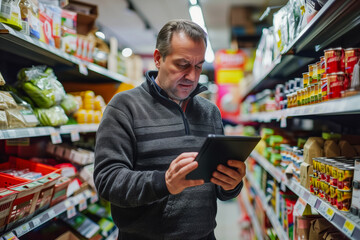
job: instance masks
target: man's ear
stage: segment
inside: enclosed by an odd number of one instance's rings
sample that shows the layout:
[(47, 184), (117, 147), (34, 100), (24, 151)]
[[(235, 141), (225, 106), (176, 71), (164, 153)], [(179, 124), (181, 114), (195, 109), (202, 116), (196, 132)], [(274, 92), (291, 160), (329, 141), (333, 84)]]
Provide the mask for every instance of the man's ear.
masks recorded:
[(161, 55), (158, 49), (155, 49), (154, 54), (154, 61), (155, 65), (157, 68), (158, 70), (160, 67)]

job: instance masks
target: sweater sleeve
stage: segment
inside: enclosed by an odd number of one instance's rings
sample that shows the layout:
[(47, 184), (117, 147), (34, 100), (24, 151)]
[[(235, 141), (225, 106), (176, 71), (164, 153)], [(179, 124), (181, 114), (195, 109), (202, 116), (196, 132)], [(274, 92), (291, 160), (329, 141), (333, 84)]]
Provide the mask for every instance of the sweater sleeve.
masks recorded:
[(120, 207), (136, 207), (150, 204), (168, 195), (169, 193), (165, 181), (165, 172), (161, 171), (134, 171), (134, 166), (136, 147), (136, 138), (132, 126), (132, 122), (127, 115), (109, 104), (104, 113), (103, 117), (96, 135), (95, 158), (94, 181), (98, 192), (101, 197)]
[(241, 190), (243, 186), (243, 181), (242, 181), (232, 190), (227, 191), (223, 189), (219, 186), (216, 186), (217, 196), (221, 201), (224, 201), (229, 200), (238, 196), (241, 191)]

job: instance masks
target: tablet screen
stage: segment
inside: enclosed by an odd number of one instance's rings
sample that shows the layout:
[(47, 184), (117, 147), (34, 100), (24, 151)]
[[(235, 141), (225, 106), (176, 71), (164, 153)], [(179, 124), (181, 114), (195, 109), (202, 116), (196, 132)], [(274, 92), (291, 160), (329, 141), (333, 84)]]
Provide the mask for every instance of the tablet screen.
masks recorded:
[(209, 182), (212, 176), (212, 174), (216, 169), (219, 164), (227, 165), (227, 160), (236, 160), (245, 161), (260, 140), (260, 137), (236, 136), (213, 135), (209, 135), (206, 139), (194, 161), (198, 161), (198, 168), (191, 172), (186, 176), (186, 179), (202, 179), (206, 182)]

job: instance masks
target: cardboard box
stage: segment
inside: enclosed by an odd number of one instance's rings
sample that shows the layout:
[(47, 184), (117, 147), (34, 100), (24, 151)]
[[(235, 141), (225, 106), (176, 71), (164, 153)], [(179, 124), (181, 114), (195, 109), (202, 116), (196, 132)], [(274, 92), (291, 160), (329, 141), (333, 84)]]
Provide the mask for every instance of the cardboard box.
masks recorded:
[(94, 28), (96, 19), (97, 19), (98, 13), (98, 9), (97, 5), (95, 5), (83, 2), (70, 0), (69, 4), (65, 6), (65, 9), (77, 12), (77, 29), (76, 29), (78, 34), (86, 35)]
[(307, 163), (303, 162), (300, 166), (300, 184), (306, 188), (307, 189), (309, 189), (310, 185), (310, 175), (312, 172), (313, 171), (312, 166)]
[(80, 238), (79, 238), (74, 234), (70, 231), (68, 231), (64, 233), (55, 239), (56, 240), (80, 240)]

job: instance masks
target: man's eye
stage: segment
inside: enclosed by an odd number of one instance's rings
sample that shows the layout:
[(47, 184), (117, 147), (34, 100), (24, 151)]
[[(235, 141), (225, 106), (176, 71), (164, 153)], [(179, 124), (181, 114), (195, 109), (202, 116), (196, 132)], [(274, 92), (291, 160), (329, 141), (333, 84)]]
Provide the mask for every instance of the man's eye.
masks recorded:
[(196, 65), (196, 67), (195, 65), (196, 69), (202, 69), (202, 66), (200, 65)]
[(184, 69), (188, 67), (188, 64), (178, 64), (179, 67)]

